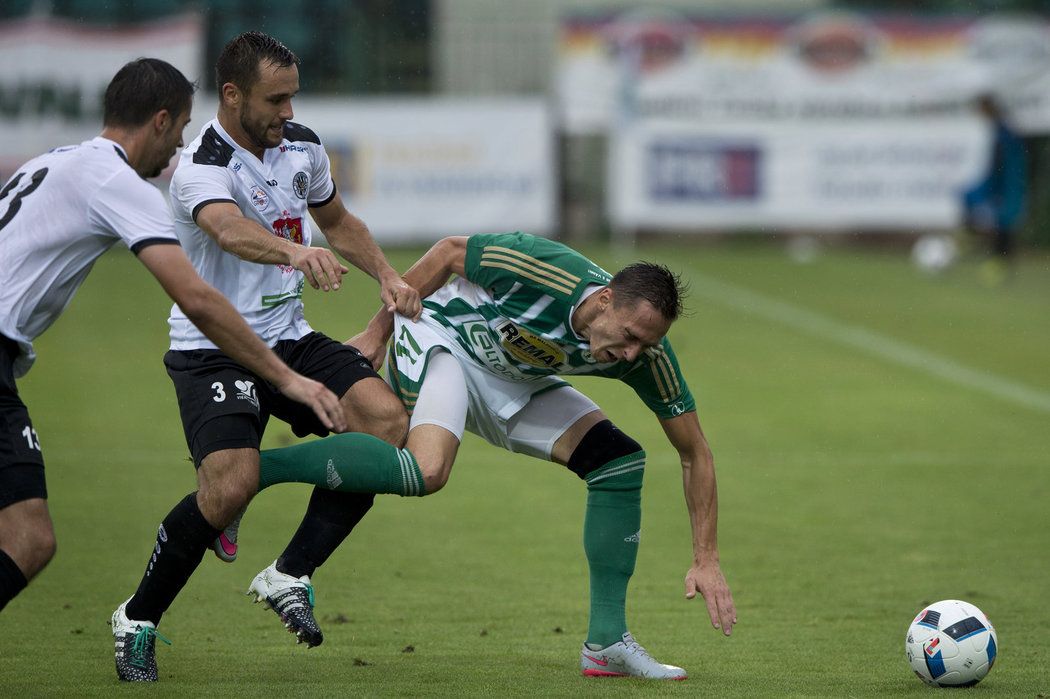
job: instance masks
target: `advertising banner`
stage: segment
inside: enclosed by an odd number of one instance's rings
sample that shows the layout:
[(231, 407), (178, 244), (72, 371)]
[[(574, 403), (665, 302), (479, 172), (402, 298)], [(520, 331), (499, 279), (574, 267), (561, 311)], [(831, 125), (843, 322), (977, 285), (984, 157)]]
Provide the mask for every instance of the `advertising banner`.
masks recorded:
[(711, 124), (641, 119), (616, 131), (609, 166), (609, 211), (612, 222), (621, 229), (661, 228), (695, 230), (899, 230), (915, 232), (950, 227), (959, 221), (961, 192), (977, 178), (987, 162), (989, 133), (978, 119), (932, 118), (900, 120), (828, 121), (803, 124), (767, 121)]
[(663, 11), (656, 13), (635, 11), (617, 15), (574, 17), (563, 20), (557, 78), (560, 127), (571, 133), (599, 133), (611, 127), (617, 118), (673, 118), (706, 121), (751, 119), (793, 121), (886, 119), (965, 114), (974, 96), (989, 91), (1002, 100), (1016, 125), (1026, 133), (1050, 133), (1050, 22), (1036, 16), (878, 15), (827, 12), (801, 17), (710, 17)]
[(146, 56), (166, 60), (178, 68), (192, 81), (210, 82), (210, 77), (202, 74), (203, 28), (200, 15), (188, 14), (164, 20), (117, 27), (98, 27), (50, 17), (31, 17), (0, 22), (0, 94), (0, 130), (3, 134), (4, 147), (0, 157), (0, 179), (4, 179), (27, 159), (58, 146), (82, 142), (101, 132), (103, 95), (107, 85), (119, 68), (130, 60)]
[(364, 220), (380, 242), (426, 242), (448, 235), (517, 230), (548, 236), (555, 230), (555, 170), (552, 129), (547, 105), (540, 99), (479, 100), (475, 99), (299, 99), (295, 100), (296, 118), (318, 133), (330, 156), (336, 185), (349, 209)]

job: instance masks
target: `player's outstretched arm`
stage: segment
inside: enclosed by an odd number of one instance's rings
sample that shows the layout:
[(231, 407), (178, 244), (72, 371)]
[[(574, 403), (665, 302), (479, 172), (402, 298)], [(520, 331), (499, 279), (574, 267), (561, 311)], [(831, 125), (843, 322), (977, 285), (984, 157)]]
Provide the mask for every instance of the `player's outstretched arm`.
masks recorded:
[(141, 250), (137, 256), (156, 278), (167, 293), (193, 323), (225, 353), (262, 378), (273, 384), (285, 395), (312, 408), (327, 429), (338, 432), (346, 431), (346, 420), (337, 397), (322, 384), (298, 374), (281, 361), (253, 331), (224, 296), (200, 278), (180, 247), (173, 245), (152, 245)]
[(685, 578), (685, 596), (691, 600), (699, 592), (705, 601), (712, 625), (728, 636), (737, 620), (732, 595), (720, 567), (717, 539), (717, 518), (718, 514), (717, 491), (713, 457), (694, 410), (675, 417), (661, 420), (661, 424), (669, 440), (679, 453), (683, 470), (683, 484), (693, 537), (693, 562)]
[(372, 236), (366, 224), (346, 209), (340, 198), (336, 196), (326, 204), (311, 209), (312, 216), (333, 248), (353, 265), (379, 281), (381, 301), (390, 312), (396, 312), (416, 320), (421, 312), (420, 294), (415, 287), (403, 280), (391, 266)]
[(300, 245), (266, 230), (256, 222), (247, 218), (234, 203), (221, 201), (204, 205), (197, 214), (196, 223), (226, 251), (244, 260), (264, 264), (282, 264), (291, 266), (303, 273), (307, 282), (314, 288), (326, 291), (340, 289), (342, 275), (349, 272), (327, 248)]
[[(405, 281), (420, 292), (423, 299), (433, 293), (448, 281), (450, 274), (465, 275), (466, 246), (467, 237), (462, 236), (444, 238), (433, 245), (404, 275)], [(385, 346), (393, 331), (393, 313), (388, 306), (384, 306), (372, 318), (365, 330), (346, 341), (365, 355), (377, 370), (383, 363), (385, 356)]]

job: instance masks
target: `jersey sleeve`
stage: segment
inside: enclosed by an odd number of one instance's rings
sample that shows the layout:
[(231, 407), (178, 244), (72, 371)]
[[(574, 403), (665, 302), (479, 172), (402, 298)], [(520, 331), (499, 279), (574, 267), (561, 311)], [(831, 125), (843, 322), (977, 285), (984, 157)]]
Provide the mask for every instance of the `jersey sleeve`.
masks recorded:
[(158, 189), (141, 178), (130, 168), (123, 168), (98, 189), (90, 204), (90, 218), (96, 229), (106, 231), (122, 240), (127, 247), (136, 253), (144, 247), (155, 243), (178, 244), (171, 214), (162, 194)]
[(332, 177), (330, 160), (324, 147), (318, 144), (314, 149), (313, 167), (310, 179), (310, 186), (307, 196), (307, 202), (309, 207), (323, 206), (332, 200), (336, 195), (335, 183)]
[(466, 279), (500, 296), (515, 284), (529, 285), (555, 297), (571, 298), (578, 293), (582, 283), (607, 283), (609, 275), (595, 273), (595, 279), (584, 279), (581, 270), (591, 268), (601, 271), (578, 253), (563, 244), (523, 233), (480, 234), (469, 237), (464, 267)]
[(661, 419), (668, 419), (696, 409), (695, 401), (684, 379), (669, 340), (665, 336), (660, 347), (647, 350), (642, 357), (621, 379), (634, 389), (643, 402)]
[(180, 208), (195, 221), (201, 208), (210, 203), (225, 202), (236, 203), (232, 179), (225, 167), (183, 161), (176, 169), (170, 185), (170, 192), (174, 205)]

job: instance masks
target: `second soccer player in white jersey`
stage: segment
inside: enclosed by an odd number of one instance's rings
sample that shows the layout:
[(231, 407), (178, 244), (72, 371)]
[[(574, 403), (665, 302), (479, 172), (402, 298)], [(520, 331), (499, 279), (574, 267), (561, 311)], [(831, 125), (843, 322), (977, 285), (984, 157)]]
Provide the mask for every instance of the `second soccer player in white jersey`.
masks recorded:
[[(337, 291), (347, 270), (330, 249), (311, 246), (311, 217), (336, 253), (377, 280), (385, 307), (414, 318), (422, 312), (419, 296), (390, 266), (363, 222), (346, 210), (331, 178), (328, 157), (316, 133), (293, 121), (292, 99), (299, 91), (298, 58), (274, 37), (249, 31), (228, 42), (217, 60), (215, 82), (221, 97), (217, 118), (205, 124), (199, 136), (183, 151), (170, 188), (177, 235), (197, 271), (226, 295), (260, 338), (294, 369), (320, 382), (339, 396), (349, 428), (398, 444), (404, 441), (408, 422), (400, 402), (359, 351), (313, 330), (303, 314), (302, 292), (306, 283), (325, 291)], [(279, 394), (264, 377), (218, 349), (176, 305), (169, 318), (171, 345), (164, 361), (177, 393), (186, 439), (198, 472), (199, 490), (184, 497), (164, 519), (146, 570), (135, 594), (114, 613), (114, 629), (156, 624), (192, 574), (210, 543), (223, 560), (232, 560), (236, 551), (230, 528), (259, 488), (259, 441), (271, 415), (289, 424), (298, 435), (329, 433), (330, 427)], [(251, 581), (251, 593), (269, 605), (298, 640), (314, 647), (324, 639), (313, 613), (312, 577), (372, 505), (373, 495), (315, 490), (298, 531), (278, 558)]]

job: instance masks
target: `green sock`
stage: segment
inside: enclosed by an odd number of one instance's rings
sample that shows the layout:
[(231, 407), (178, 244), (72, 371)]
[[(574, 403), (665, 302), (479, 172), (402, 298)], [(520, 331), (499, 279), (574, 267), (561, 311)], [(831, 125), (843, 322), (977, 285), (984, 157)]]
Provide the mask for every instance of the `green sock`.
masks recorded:
[(615, 460), (587, 474), (588, 496), (584, 528), (584, 548), (589, 563), (591, 596), (590, 619), (587, 642), (604, 647), (620, 641), (627, 630), (625, 608), (628, 583), (634, 571), (639, 542), (641, 517), (641, 490), (644, 468), (645, 452), (641, 451)]
[(406, 449), (400, 449), (371, 435), (360, 433), (344, 433), (288, 447), (261, 451), (259, 491), (275, 484), (287, 482), (307, 483), (331, 490), (373, 493), (390, 493), (402, 495), (425, 495), (423, 476), (413, 455)]

